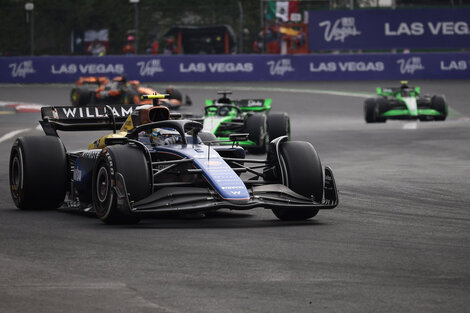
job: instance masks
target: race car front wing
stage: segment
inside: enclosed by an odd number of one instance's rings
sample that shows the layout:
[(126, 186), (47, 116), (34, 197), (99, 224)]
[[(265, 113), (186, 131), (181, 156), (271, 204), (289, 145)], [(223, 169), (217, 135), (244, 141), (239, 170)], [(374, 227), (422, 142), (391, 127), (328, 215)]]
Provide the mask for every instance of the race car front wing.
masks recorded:
[(245, 200), (227, 200), (221, 199), (217, 193), (209, 188), (181, 186), (176, 186), (164, 187), (158, 190), (147, 197), (136, 202), (130, 202), (129, 199), (124, 178), (120, 173), (116, 173), (116, 183), (114, 187), (114, 191), (117, 198), (118, 209), (125, 214), (156, 213), (183, 212), (199, 212), (210, 211), (224, 208), (236, 210), (246, 210), (258, 207), (262, 207), (268, 209), (278, 208), (307, 209), (334, 209), (338, 204), (338, 193), (332, 171), (329, 167), (325, 167), (324, 198), (317, 201), (303, 196), (293, 191), (287, 187), (281, 184), (267, 184), (248, 187), (250, 198)]

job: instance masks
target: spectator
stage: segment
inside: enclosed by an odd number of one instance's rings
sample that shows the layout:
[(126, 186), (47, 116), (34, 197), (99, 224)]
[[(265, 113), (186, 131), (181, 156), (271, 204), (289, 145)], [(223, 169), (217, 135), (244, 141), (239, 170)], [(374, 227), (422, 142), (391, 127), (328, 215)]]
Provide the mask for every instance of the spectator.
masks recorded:
[(156, 40), (152, 43), (151, 48), (151, 54), (158, 54), (159, 52), (159, 42)]
[(134, 54), (135, 52), (135, 41), (134, 43), (135, 37), (131, 35), (127, 37), (127, 41), (126, 45), (122, 48), (124, 54)]
[(175, 43), (174, 38), (171, 37), (166, 40), (166, 44), (164, 48), (163, 54), (168, 55), (172, 54), (176, 54), (177, 53), (177, 49)]
[(106, 53), (106, 49), (104, 45), (96, 39), (88, 46), (88, 52), (94, 56), (104, 56)]

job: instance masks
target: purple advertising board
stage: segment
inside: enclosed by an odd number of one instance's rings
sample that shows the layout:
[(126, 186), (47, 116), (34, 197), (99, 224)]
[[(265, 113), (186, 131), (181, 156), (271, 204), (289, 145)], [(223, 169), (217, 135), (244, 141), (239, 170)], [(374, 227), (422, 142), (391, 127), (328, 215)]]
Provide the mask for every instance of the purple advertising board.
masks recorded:
[(139, 56), (72, 57), (0, 57), (0, 83), (70, 83), (82, 76), (106, 76), (110, 78), (125, 73), (129, 79), (135, 79), (145, 82), (160, 82), (203, 81), (209, 82), (224, 81), (297, 81), (320, 80), (373, 80), (396, 79), (470, 79), (470, 53), (419, 53), (403, 54), (399, 53), (325, 54), (293, 55), (247, 55)]
[(309, 50), (362, 49), (427, 48), (470, 48), (470, 8), (459, 8), (457, 9), (420, 9), (398, 10), (362, 10), (308, 11)]

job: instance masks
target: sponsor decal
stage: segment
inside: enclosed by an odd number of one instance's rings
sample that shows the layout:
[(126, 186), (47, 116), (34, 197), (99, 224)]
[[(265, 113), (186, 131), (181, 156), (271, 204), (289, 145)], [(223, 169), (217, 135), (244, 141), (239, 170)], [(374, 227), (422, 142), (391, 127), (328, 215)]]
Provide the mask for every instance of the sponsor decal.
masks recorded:
[(220, 188), (224, 190), (237, 189), (242, 189), (245, 187), (243, 186), (223, 186)]
[(199, 62), (190, 62), (189, 64), (181, 63), (179, 65), (180, 73), (192, 73), (190, 72), (203, 73), (207, 72), (214, 73), (225, 73), (248, 72), (253, 72), (254, 68), (253, 63), (247, 62), (248, 63), (220, 62), (211, 62), (207, 63)]
[(51, 65), (51, 73), (55, 75), (68, 74), (74, 74), (78, 73), (83, 74), (122, 74), (125, 72), (123, 64), (105, 64), (101, 63), (95, 64), (64, 64), (58, 65)]
[(324, 37), (325, 41), (329, 42), (334, 41), (339, 41), (343, 42), (348, 37), (353, 36), (357, 36), (362, 33), (356, 29), (355, 22), (355, 17), (343, 17), (338, 19), (332, 24), (330, 20), (320, 22), (318, 25), (321, 27), (325, 27), (324, 33)]
[[(82, 158), (91, 159), (97, 159), (101, 151), (102, 150), (98, 149), (96, 150), (92, 150), (84, 151), (81, 155)], [(94, 142), (94, 144), (99, 143), (99, 139)]]
[[(106, 116), (105, 112), (105, 108), (101, 107), (62, 107), (58, 112), (60, 118), (93, 118), (104, 117)], [(125, 117), (132, 113), (134, 107), (125, 107), (113, 106), (112, 109), (113, 115), (117, 117)]]
[(421, 36), (427, 34), (435, 36), (442, 35), (450, 36), (455, 35), (469, 35), (470, 33), (469, 28), (467, 23), (462, 21), (443, 21), (439, 22), (426, 22), (428, 23), (414, 22), (409, 23), (403, 22), (399, 23), (397, 27), (388, 22), (384, 24), (384, 30), (385, 36), (399, 36), (403, 35), (410, 36)]
[(426, 69), (425, 68), (421, 62), (421, 57), (411, 57), (407, 59), (401, 59), (397, 60), (397, 62), (400, 66), (400, 73), (403, 74), (413, 74), (417, 71)]
[(283, 76), (287, 72), (295, 72), (295, 69), (292, 67), (290, 59), (281, 59), (277, 61), (268, 61), (267, 64), (269, 67), (269, 72), (271, 76)]
[(468, 67), (468, 62), (470, 65), (470, 61), (462, 60), (442, 61), (441, 59), (440, 64), (440, 69), (443, 71), (466, 71)]
[(259, 107), (263, 106), (264, 102), (259, 100), (254, 100), (250, 99), (249, 101), (248, 99), (247, 106), (250, 107)]
[(314, 62), (310, 62), (310, 66), (309, 68), (310, 72), (338, 72), (336, 71), (345, 72), (382, 72), (385, 70), (385, 66), (384, 62), (379, 61), (375, 62), (365, 62), (361, 61), (357, 62), (352, 61), (348, 62), (320, 62), (315, 64)]
[(159, 73), (164, 72), (164, 70), (161, 64), (161, 60), (159, 59), (151, 59), (153, 60), (137, 62), (136, 64), (139, 68), (139, 74), (142, 76), (154, 76), (155, 73)]
[(210, 160), (209, 161), (205, 161), (204, 163), (205, 165), (218, 166), (222, 164), (220, 161)]
[(32, 74), (36, 73), (36, 72), (33, 66), (33, 61), (31, 60), (25, 60), (25, 61), (18, 63), (11, 63), (10, 62), (9, 67), (11, 70), (11, 77), (15, 78), (20, 77), (25, 78), (28, 74)]

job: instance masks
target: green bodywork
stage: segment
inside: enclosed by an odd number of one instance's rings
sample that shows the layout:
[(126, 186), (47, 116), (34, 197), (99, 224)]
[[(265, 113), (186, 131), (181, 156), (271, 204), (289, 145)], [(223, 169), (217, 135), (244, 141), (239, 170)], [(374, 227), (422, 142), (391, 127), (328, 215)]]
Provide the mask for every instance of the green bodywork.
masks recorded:
[[(252, 99), (246, 100), (232, 101), (232, 103), (230, 104), (236, 105), (244, 112), (265, 112), (267, 115), (271, 109), (271, 107), (272, 99), (268, 98), (269, 99)], [(215, 105), (214, 100), (206, 99), (205, 104), (207, 105), (205, 106), (210, 106)], [(259, 101), (263, 101), (262, 105), (248, 105), (251, 103), (248, 101), (252, 101), (252, 103), (255, 103)], [(247, 105), (240, 105), (240, 103), (247, 101)]]
[[(231, 100), (230, 104), (236, 106), (241, 110), (241, 114), (235, 109), (228, 110), (224, 116), (217, 115), (217, 108), (211, 106), (219, 105), (214, 100), (206, 99), (205, 103), (207, 109), (204, 118), (204, 126), (203, 131), (207, 131), (212, 133), (220, 140), (220, 144), (231, 145), (234, 143), (229, 140), (229, 135), (233, 133), (238, 133), (231, 130), (220, 130), (222, 124), (241, 123), (244, 119), (246, 114), (251, 112), (254, 113), (261, 113), (268, 114), (271, 108), (272, 99), (268, 98), (269, 99), (257, 99), (235, 100)], [(249, 140), (237, 142), (241, 147), (254, 147), (258, 145), (254, 141), (247, 139)]]
[[(380, 117), (391, 118), (400, 118), (400, 117), (404, 118), (433, 117), (438, 117), (443, 115), (442, 113), (432, 108), (428, 107), (419, 107), (418, 100), (420, 97), (420, 87), (412, 87), (404, 89), (400, 88), (385, 88), (377, 87), (376, 90), (378, 96), (382, 96), (390, 100), (396, 100), (402, 106), (397, 108), (392, 108), (380, 113)], [(445, 115), (447, 115), (447, 103), (445, 106)]]

